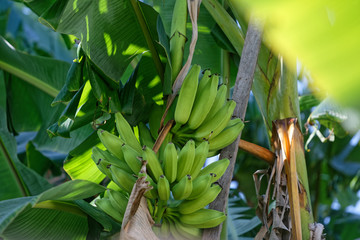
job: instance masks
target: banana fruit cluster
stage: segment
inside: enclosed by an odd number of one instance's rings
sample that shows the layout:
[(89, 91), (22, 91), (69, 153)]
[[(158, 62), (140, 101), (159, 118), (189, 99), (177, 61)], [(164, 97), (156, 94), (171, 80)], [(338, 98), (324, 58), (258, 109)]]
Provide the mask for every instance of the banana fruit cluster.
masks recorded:
[[(119, 187), (120, 191), (108, 190), (102, 198), (96, 200), (95, 205), (117, 221), (121, 222), (127, 205), (128, 197), (131, 192), (136, 181), (140, 177), (144, 177), (151, 187), (144, 195), (147, 199), (149, 211), (156, 223), (153, 228), (154, 232), (162, 239), (200, 239), (202, 234), (202, 229), (214, 227), (218, 225), (226, 219), (225, 213), (206, 208), (218, 195), (222, 189), (216, 182), (225, 172), (229, 164), (229, 159), (222, 159), (203, 167), (207, 157), (215, 155), (217, 151), (232, 143), (237, 137), (244, 126), (243, 122), (237, 118), (231, 119), (237, 103), (226, 99), (228, 88), (224, 85), (218, 87), (219, 81), (219, 76), (206, 70), (199, 82), (200, 66), (194, 65), (185, 78), (172, 111), (167, 119), (174, 119), (176, 123), (162, 144), (157, 154), (152, 149), (157, 129), (152, 128), (152, 123), (150, 118), (150, 131), (145, 124), (141, 123), (137, 126), (138, 133), (136, 137), (133, 129), (120, 113), (115, 113), (115, 120), (118, 136), (106, 131), (99, 129), (98, 135), (105, 149), (94, 147), (92, 151), (92, 158), (100, 171)], [(160, 113), (153, 122), (159, 122), (162, 114)], [(141, 168), (146, 163), (146, 172)]]
[[(226, 216), (221, 212), (204, 208), (218, 196), (222, 189), (216, 182), (225, 172), (229, 164), (229, 159), (220, 160), (203, 167), (209, 153), (210, 142), (204, 140), (196, 146), (195, 141), (190, 138), (180, 150), (173, 142), (164, 143), (157, 155), (148, 145), (141, 146), (141, 137), (149, 134), (139, 134), (140, 142), (135, 135), (132, 128), (120, 113), (115, 113), (116, 127), (119, 133), (119, 137), (107, 131), (99, 129), (98, 135), (106, 150), (94, 147), (92, 151), (92, 158), (99, 170), (118, 186), (123, 191), (108, 190), (104, 197), (96, 200), (95, 205), (120, 223), (127, 206), (127, 199), (138, 177), (145, 177), (152, 189), (145, 193), (148, 203), (149, 210), (155, 221), (161, 224), (161, 227), (154, 227), (154, 231), (160, 236), (171, 235), (176, 239), (193, 239), (201, 236), (201, 229), (213, 227), (225, 220)], [(142, 167), (146, 160), (147, 172), (142, 172)], [(145, 132), (146, 124), (139, 128), (139, 132)]]
[(193, 65), (183, 82), (177, 101), (174, 116), (176, 124), (172, 130), (173, 138), (173, 142), (182, 147), (189, 139), (194, 139), (198, 144), (205, 140), (209, 141), (209, 150), (214, 156), (217, 151), (231, 144), (237, 137), (244, 126), (243, 122), (238, 118), (231, 119), (236, 105), (233, 100), (227, 100), (227, 85), (218, 86), (219, 82), (219, 76), (215, 74), (211, 74), (210, 70), (205, 71), (200, 81), (198, 80), (201, 69), (200, 65)]

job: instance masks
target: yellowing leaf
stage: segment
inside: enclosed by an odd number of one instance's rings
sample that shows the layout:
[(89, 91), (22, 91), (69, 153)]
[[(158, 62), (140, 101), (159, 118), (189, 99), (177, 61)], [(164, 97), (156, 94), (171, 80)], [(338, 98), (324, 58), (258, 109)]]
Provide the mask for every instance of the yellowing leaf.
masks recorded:
[(360, 18), (358, 12), (360, 8), (360, 2), (356, 1), (327, 1), (323, 0), (317, 1), (297, 1), (293, 0), (289, 1), (279, 0), (274, 1), (255, 0), (251, 1), (245, 1), (244, 5), (249, 13), (253, 10), (256, 15), (266, 18), (265, 34), (264, 36), (268, 44), (276, 51), (292, 61), (297, 58), (309, 69), (316, 85), (318, 87), (331, 95), (341, 103), (359, 107), (360, 95), (358, 92), (360, 88), (360, 69), (359, 65), (360, 47), (359, 41), (360, 33)]

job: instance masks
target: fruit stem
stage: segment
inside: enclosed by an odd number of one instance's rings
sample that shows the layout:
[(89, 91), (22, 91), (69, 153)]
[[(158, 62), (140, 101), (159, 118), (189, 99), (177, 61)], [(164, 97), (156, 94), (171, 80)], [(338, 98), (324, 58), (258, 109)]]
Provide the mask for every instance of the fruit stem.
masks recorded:
[(175, 133), (181, 128), (182, 124), (176, 123), (175, 126), (170, 130), (174, 133)]
[(161, 220), (163, 216), (164, 211), (166, 210), (167, 202), (166, 200), (159, 200), (158, 202), (156, 215), (155, 218), (155, 224), (160, 224), (161, 222)]

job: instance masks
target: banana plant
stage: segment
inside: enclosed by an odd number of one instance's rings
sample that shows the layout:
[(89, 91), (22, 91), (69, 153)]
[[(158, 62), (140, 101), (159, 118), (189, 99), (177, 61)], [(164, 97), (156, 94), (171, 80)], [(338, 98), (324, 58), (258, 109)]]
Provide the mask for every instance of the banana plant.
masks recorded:
[[(323, 191), (315, 195), (315, 205), (312, 209), (309, 186), (314, 174), (307, 176), (300, 110), (308, 115), (311, 107), (317, 107), (308, 118), (309, 129), (322, 123), (315, 135), (326, 126), (347, 144), (351, 142), (347, 131), (356, 132), (357, 126), (344, 130), (341, 111), (326, 103), (313, 98), (298, 98), (295, 49), (301, 49), (305, 66), (314, 69), (314, 79), (337, 76), (339, 66), (332, 65), (333, 75), (324, 72), (324, 66), (317, 66), (311, 55), (297, 39), (295, 47), (289, 48), (295, 33), (280, 28), (287, 52), (281, 51), (282, 41), (267, 26), (282, 27), (274, 7), (266, 11), (265, 40), (261, 42), (256, 64), (248, 112), (249, 119), (258, 124), (246, 123), (242, 137), (260, 139), (270, 150), (262, 149), (250, 142), (245, 143), (249, 151), (259, 150), (256, 156), (268, 161), (269, 170), (258, 170), (254, 176), (256, 188), (252, 193), (248, 184), (251, 175), (248, 169), (237, 169), (245, 161), (241, 152), (237, 156), (234, 175), (243, 193), (250, 196), (249, 204), (254, 204), (250, 197), (259, 198), (257, 213), (246, 208), (237, 208), (244, 203), (220, 195), (228, 192), (215, 183), (223, 174), (230, 184), (232, 173), (224, 174), (231, 162), (226, 158), (202, 168), (207, 157), (216, 155), (235, 140), (245, 125), (239, 118), (231, 119), (235, 108), (235, 102), (226, 100), (238, 97), (233, 89), (240, 60), (243, 55), (250, 13), (258, 16), (266, 4), (256, 1), (248, 4), (230, 0), (220, 2), (215, 0), (189, 1), (184, 0), (118, 1), (35, 0), (18, 3), (3, 0), (0, 9), (1, 18), (0, 23), (0, 161), (4, 167), (0, 170), (1, 190), (1, 213), (0, 236), (8, 239), (25, 237), (35, 239), (50, 236), (57, 239), (70, 238), (106, 237), (120, 233), (120, 238), (134, 236), (136, 228), (147, 231), (149, 237), (199, 238), (212, 231), (219, 233), (219, 224), (226, 219), (221, 238), (253, 237), (268, 238), (278, 234), (278, 238), (308, 239), (319, 225), (313, 223), (319, 212), (319, 201), (330, 201)], [(50, 51), (40, 51), (37, 45), (27, 50), (28, 42), (21, 44), (5, 29), (14, 22), (10, 20), (11, 5), (18, 9), (30, 10), (44, 27), (59, 34), (70, 50), (71, 57), (56, 61)], [(67, 154), (63, 167), (68, 181), (55, 187), (38, 174), (45, 174), (49, 165), (37, 168), (31, 163), (48, 164), (48, 160), (40, 152), (45, 150), (57, 151)], [(328, 153), (331, 167), (352, 178), (346, 193), (351, 197), (358, 185), (357, 165), (350, 171), (344, 168), (345, 159), (355, 147), (349, 146), (343, 151)], [(23, 157), (17, 155), (14, 134), (25, 131), (39, 131), (34, 140), (28, 144), (28, 168), (22, 163)], [(336, 17), (343, 15), (336, 4), (330, 4), (326, 11), (330, 22), (336, 30), (347, 25)], [(277, 2), (273, 5), (286, 10), (285, 16), (292, 25), (294, 20), (301, 19), (302, 14), (290, 14), (295, 3), (287, 5)], [(223, 212), (205, 208), (211, 202), (229, 203), (227, 218)], [(333, 82), (326, 88), (345, 104), (349, 99), (334, 93)], [(319, 54), (327, 45), (312, 46), (313, 53)], [(319, 164), (321, 172), (329, 173), (329, 165)], [(337, 198), (343, 204), (348, 199), (338, 193)], [(138, 223), (139, 215), (149, 223)], [(348, 74), (357, 74), (355, 65)], [(308, 139), (310, 147), (318, 139)], [(269, 182), (259, 180), (269, 174)], [(317, 187), (327, 184), (322, 180), (317, 182)], [(333, 36), (331, 29), (323, 38)], [(345, 51), (348, 60), (356, 61)], [(55, 221), (51, 226), (45, 223), (50, 220)], [(311, 6), (322, 7), (323, 2)], [(275, 201), (270, 200), (272, 191)]]

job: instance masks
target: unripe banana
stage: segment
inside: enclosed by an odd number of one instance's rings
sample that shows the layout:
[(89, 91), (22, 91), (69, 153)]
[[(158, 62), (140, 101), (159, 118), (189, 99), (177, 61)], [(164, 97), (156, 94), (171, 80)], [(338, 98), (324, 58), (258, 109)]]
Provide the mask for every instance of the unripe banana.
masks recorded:
[(191, 195), (186, 199), (188, 200), (192, 200), (197, 198), (200, 196), (209, 189), (213, 181), (213, 179), (215, 175), (214, 173), (209, 173), (211, 174), (203, 175), (194, 179), (193, 182), (193, 189)]
[(170, 47), (171, 63), (172, 71), (171, 78), (172, 84), (176, 78), (182, 67), (183, 62), (184, 48), (186, 40), (186, 36), (187, 10), (187, 0), (177, 0), (174, 5), (173, 14), (171, 25), (170, 38)]
[(160, 163), (156, 155), (153, 151), (153, 150), (146, 146), (144, 146), (143, 149), (143, 160), (145, 160), (148, 162), (147, 165), (149, 172), (150, 176), (154, 179), (153, 180), (157, 181), (162, 174), (163, 176), (163, 171), (161, 167)]
[(202, 235), (202, 230), (196, 227), (194, 227), (189, 225), (185, 225), (177, 219), (176, 218), (175, 225), (175, 226), (179, 234), (183, 235), (183, 239), (196, 240), (197, 240), (201, 239)]
[(138, 125), (139, 132), (139, 136), (140, 140), (142, 146), (145, 145), (153, 149), (154, 141), (151, 135), (150, 131), (146, 125), (142, 122), (141, 121)]
[(125, 191), (129, 193), (131, 193), (133, 187), (136, 181), (136, 179), (133, 175), (128, 173), (122, 169), (114, 165), (111, 165), (110, 168), (113, 180), (117, 185)]
[(117, 191), (111, 190), (107, 190), (107, 194), (110, 201), (113, 207), (122, 215), (124, 215), (128, 202), (128, 198), (123, 194)]
[(177, 124), (184, 124), (188, 121), (194, 102), (196, 94), (198, 83), (198, 78), (201, 68), (199, 65), (193, 65), (192, 67), (186, 76), (181, 87), (175, 111), (174, 118)]
[(157, 155), (159, 160), (162, 165), (163, 168), (164, 166), (164, 162), (165, 156), (164, 158), (165, 150), (166, 146), (172, 141), (172, 137), (173, 135), (170, 131), (166, 136), (158, 151)]
[(175, 185), (173, 186), (171, 190), (176, 201), (177, 200), (181, 200), (185, 199), (190, 196), (193, 187), (192, 184), (192, 178), (190, 175), (186, 175)]
[(207, 156), (208, 158), (218, 155), (220, 153), (218, 149), (217, 151), (209, 151)]
[(103, 144), (112, 154), (120, 159), (124, 159), (123, 154), (121, 148), (122, 144), (124, 144), (124, 141), (118, 137), (112, 134), (107, 131), (99, 129), (97, 132), (98, 135), (100, 139)]
[(181, 150), (179, 154), (178, 159), (177, 173), (176, 180), (179, 181), (185, 176), (185, 175), (190, 174), (193, 164), (195, 155), (195, 143), (193, 140), (189, 140)]
[(164, 173), (169, 182), (172, 183), (176, 180), (177, 170), (178, 159), (177, 155), (177, 151), (174, 144), (172, 143), (168, 143), (165, 148), (164, 153), (163, 165)]
[[(93, 149), (93, 152), (96, 151), (101, 155), (104, 160), (106, 160), (107, 164), (115, 165), (130, 173), (132, 173), (132, 171), (128, 165), (125, 161), (124, 159), (120, 159), (112, 155), (108, 150), (104, 151), (99, 149), (100, 148), (94, 147)], [(96, 150), (94, 150), (94, 148), (96, 148)]]
[(218, 90), (213, 104), (207, 116), (206, 115), (206, 119), (211, 119), (224, 105), (226, 101), (227, 87), (226, 85), (221, 85)]
[(120, 112), (116, 112), (118, 113), (115, 113), (115, 117), (116, 127), (121, 137), (125, 142), (127, 144), (128, 144), (136, 151), (140, 154), (142, 151), (141, 145), (140, 144), (133, 132), (132, 128)]
[(194, 162), (192, 168), (190, 172), (190, 175), (195, 179), (198, 175), (204, 165), (207, 158), (209, 147), (208, 141), (204, 141), (196, 148), (195, 153)]
[(239, 135), (244, 126), (243, 122), (238, 118), (234, 119), (232, 119), (229, 123), (228, 127), (227, 127), (219, 134), (215, 137), (209, 140), (209, 149), (210, 151), (214, 151), (219, 150), (229, 145), (234, 142)]
[(123, 218), (123, 215), (113, 207), (110, 201), (110, 199), (106, 198), (100, 198), (102, 199), (98, 199), (95, 201), (95, 205), (104, 212), (110, 216), (115, 220), (118, 222), (122, 222)]
[(177, 208), (173, 208), (169, 207), (166, 209), (166, 217), (170, 217), (175, 218), (173, 217), (178, 218), (180, 215), (180, 213), (179, 213)]
[(204, 71), (203, 76), (199, 82), (197, 92), (196, 98), (199, 92), (200, 93), (206, 85), (207, 84), (211, 77), (211, 71), (207, 69), (207, 70)]
[(183, 214), (189, 214), (194, 212), (203, 208), (215, 200), (219, 193), (221, 192), (222, 188), (218, 185), (213, 185), (213, 186), (207, 189), (199, 198), (192, 200), (186, 200), (181, 203), (178, 207), (180, 213)]
[(141, 157), (137, 151), (136, 151), (131, 147), (127, 144), (123, 144), (122, 146), (122, 150), (124, 155), (124, 158), (127, 164), (131, 169), (134, 174), (137, 174), (140, 170), (142, 165), (140, 159), (139, 161), (138, 157)]
[[(107, 163), (104, 159), (101, 153), (100, 152), (101, 150), (97, 148), (94, 147), (92, 150), (92, 156), (91, 156), (94, 162), (97, 166), (100, 171), (105, 175), (108, 176), (108, 173), (111, 178), (111, 173), (109, 169), (106, 168), (106, 163)], [(105, 164), (101, 162), (105, 161)]]
[(207, 175), (211, 173), (215, 174), (216, 175), (212, 178), (212, 182), (214, 182), (218, 180), (225, 172), (227, 168), (230, 163), (229, 159), (225, 158), (220, 160), (219, 160), (212, 163), (207, 166), (201, 170), (198, 176), (199, 177), (203, 175)]
[(202, 91), (197, 93), (192, 111), (189, 119), (187, 123), (191, 130), (192, 129), (196, 129), (202, 124), (210, 110), (214, 102), (216, 96), (218, 83), (219, 81), (219, 76), (217, 75), (212, 75), (210, 80), (208, 82), (203, 88)]
[(227, 125), (230, 120), (236, 105), (235, 101), (231, 100), (225, 104), (225, 106), (216, 113), (213, 118), (207, 120), (195, 131), (194, 136), (195, 139), (200, 140), (203, 138), (206, 138), (211, 139), (217, 136)]
[(226, 219), (226, 215), (222, 212), (216, 210), (210, 209), (201, 209), (197, 211), (189, 214), (182, 215), (178, 218), (182, 223), (190, 225), (195, 227), (202, 228), (211, 228), (217, 226), (221, 223)]
[(163, 175), (161, 175), (158, 181), (157, 185), (158, 195), (160, 199), (160, 200), (167, 201), (169, 199), (170, 195), (170, 186), (169, 182), (165, 176)]
[(170, 224), (168, 220), (164, 218), (161, 225), (160, 230), (160, 239), (169, 239), (170, 233)]
[(170, 239), (180, 240), (184, 240), (185, 238), (184, 236), (179, 233), (175, 225), (176, 225), (176, 220), (170, 217), (168, 218), (169, 224), (169, 228), (172, 238)]

